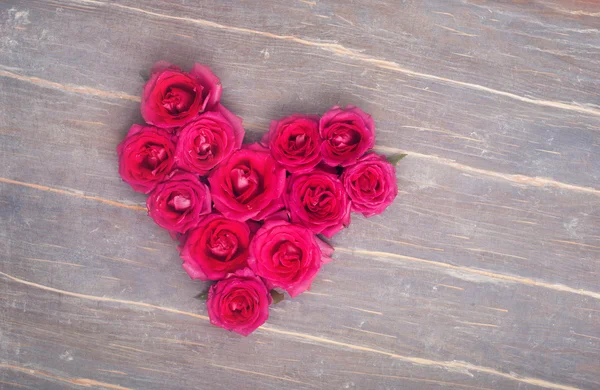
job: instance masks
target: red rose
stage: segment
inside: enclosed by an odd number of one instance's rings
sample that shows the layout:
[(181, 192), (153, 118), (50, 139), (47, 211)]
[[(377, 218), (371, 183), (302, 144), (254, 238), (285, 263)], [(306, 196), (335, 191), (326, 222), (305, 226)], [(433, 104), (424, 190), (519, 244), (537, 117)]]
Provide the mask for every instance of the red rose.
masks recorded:
[(228, 160), (212, 171), (208, 179), (210, 184), (212, 197), (216, 209), (229, 218), (244, 221), (251, 219), (260, 220), (283, 207), (282, 195), (285, 188), (286, 170), (277, 163), (267, 151), (255, 145), (250, 145), (246, 148), (233, 153)]
[(283, 118), (278, 121), (272, 121), (270, 127), (269, 132), (263, 138), (263, 143), (268, 144), (273, 157), (290, 172), (305, 172), (309, 171), (317, 165), (322, 159), (320, 150), (321, 146), (321, 138), (319, 134), (319, 117), (294, 114), (294, 115)]
[(347, 106), (345, 109), (335, 106), (323, 115), (320, 121), (319, 128), (321, 137), (323, 140), (321, 151), (325, 163), (331, 166), (346, 166), (353, 163), (368, 150), (374, 146), (375, 138), (375, 126), (371, 116), (365, 113), (357, 107), (351, 106)]
[(201, 221), (198, 227), (188, 232), (182, 239), (182, 244), (180, 250), (180, 256), (184, 260), (183, 267), (192, 279), (209, 280), (217, 280), (222, 279), (228, 274), (247, 266), (248, 250), (250, 239), (250, 229), (246, 223), (229, 219), (218, 214), (211, 214)]
[(162, 61), (155, 64), (150, 78), (143, 88), (141, 107), (142, 116), (147, 123), (163, 128), (175, 128), (185, 124), (194, 118), (201, 112), (213, 109), (219, 101), (222, 93), (222, 87), (219, 80), (206, 65), (195, 64), (189, 73), (183, 71), (177, 66)]
[(250, 255), (248, 261), (248, 265), (255, 273), (266, 281), (268, 288), (278, 287), (287, 291), (292, 298), (309, 289), (322, 264), (331, 261), (332, 248), (315, 236), (313, 232), (305, 227), (280, 220), (272, 220), (266, 222), (258, 231), (252, 240), (250, 247)]
[(350, 202), (341, 182), (335, 174), (316, 169), (309, 173), (301, 174), (293, 174), (288, 180), (287, 191), (284, 198), (286, 206), (290, 212), (291, 221), (306, 226), (316, 234), (323, 233), (326, 237), (331, 237), (350, 223)]
[(201, 183), (197, 175), (187, 172), (179, 170), (175, 170), (164, 179), (152, 192), (149, 196), (146, 202), (149, 216), (160, 226), (168, 230), (173, 233), (183, 233), (197, 225), (202, 215), (210, 214), (212, 208), (212, 204), (209, 189), (205, 184)]
[(269, 306), (272, 301), (271, 295), (260, 278), (254, 275), (250, 269), (246, 268), (229, 275), (224, 279), (211, 286), (208, 293), (207, 308), (210, 320), (212, 324), (245, 336), (250, 334), (267, 320), (269, 315)]
[(183, 127), (180, 132), (175, 154), (175, 161), (178, 166), (201, 175), (205, 175), (222, 161), (227, 159), (233, 152), (241, 147), (244, 136), (244, 131), (241, 119), (234, 115), (223, 106), (219, 104), (215, 111), (205, 112)]
[(174, 162), (174, 152), (175, 146), (170, 135), (164, 130), (148, 126), (143, 126), (135, 124), (130, 129), (125, 139), (117, 146), (117, 150), (119, 161), (119, 173), (122, 179), (129, 184), (136, 191), (147, 193), (151, 191), (172, 169)]
[(348, 167), (344, 170), (341, 178), (344, 184), (346, 191), (350, 198), (352, 211), (362, 213), (366, 218), (383, 212), (394, 200), (397, 195), (398, 190), (395, 173), (395, 167), (387, 161), (385, 157), (374, 153), (369, 153), (360, 158), (355, 164)]

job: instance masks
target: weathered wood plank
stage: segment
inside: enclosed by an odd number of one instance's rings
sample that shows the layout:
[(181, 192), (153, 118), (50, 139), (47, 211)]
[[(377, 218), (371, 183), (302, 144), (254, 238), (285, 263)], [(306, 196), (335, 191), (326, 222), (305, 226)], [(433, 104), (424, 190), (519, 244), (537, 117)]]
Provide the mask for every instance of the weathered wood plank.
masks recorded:
[[(262, 388), (597, 388), (600, 384), (600, 291), (598, 285), (600, 242), (599, 70), (600, 6), (581, 0), (507, 3), (426, 1), (359, 3), (314, 1), (201, 4), (125, 1), (58, 0), (50, 2), (13, 0), (0, 4), (0, 239), (0, 388), (115, 388)], [(309, 293), (273, 307), (268, 324), (248, 339), (209, 326), (203, 304), (192, 298), (207, 285), (190, 280), (181, 269), (174, 242), (144, 215), (144, 198), (118, 179), (115, 146), (139, 117), (140, 72), (163, 58), (187, 67), (195, 61), (210, 63), (225, 84), (224, 102), (245, 120), (249, 140), (258, 139), (272, 119), (294, 112), (321, 113), (331, 105), (355, 103), (373, 114), (378, 124), (378, 151), (410, 153), (397, 169), (402, 194), (384, 215), (368, 219), (355, 217), (351, 228), (335, 237), (336, 261), (326, 266)]]

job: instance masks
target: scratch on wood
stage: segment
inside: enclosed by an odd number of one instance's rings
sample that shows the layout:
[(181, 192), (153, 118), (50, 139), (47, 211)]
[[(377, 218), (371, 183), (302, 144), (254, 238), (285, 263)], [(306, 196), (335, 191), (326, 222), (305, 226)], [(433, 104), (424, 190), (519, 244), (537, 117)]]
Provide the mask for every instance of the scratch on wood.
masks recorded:
[(26, 260), (40, 262), (56, 264), (62, 265), (66, 265), (76, 267), (84, 267), (83, 265), (79, 264), (72, 263), (59, 261), (54, 260), (50, 260), (34, 258), (22, 257), (23, 260)]
[(197, 346), (206, 347), (206, 345), (204, 344), (194, 342), (183, 340), (172, 339), (166, 338), (157, 337), (156, 339), (166, 341), (172, 343), (180, 344)]
[(154, 369), (144, 367), (140, 367), (138, 366), (137, 368), (142, 370), (154, 372), (170, 374), (175, 374), (172, 372), (166, 371)]
[(127, 373), (120, 371), (111, 370), (97, 369), (98, 371), (112, 373), (122, 375), (128, 375)]
[(437, 286), (447, 287), (446, 288), (454, 289), (462, 291), (464, 291), (464, 288), (459, 287), (455, 286), (448, 285), (439, 283), (434, 284)]
[(362, 329), (345, 326), (341, 326), (344, 328), (348, 329), (365, 333), (370, 334), (382, 336), (396, 339), (398, 337), (391, 335), (383, 334), (381, 333), (364, 330)]
[(453, 32), (458, 35), (463, 36), (473, 37), (477, 37), (478, 35), (473, 34), (469, 34), (452, 28), (436, 24), (433, 25), (441, 28), (452, 32)]
[(537, 151), (551, 154), (560, 155), (561, 155), (561, 153), (553, 151), (546, 150), (542, 149), (534, 149)]
[(134, 210), (139, 211), (146, 211), (148, 210), (144, 207), (122, 203), (110, 200), (95, 196), (91, 196), (73, 192), (41, 185), (30, 183), (28, 183), (0, 177), (0, 182), (3, 183), (18, 185), (36, 189), (49, 192), (72, 196), (84, 199), (91, 200), (106, 204), (113, 206)]
[(574, 332), (572, 332), (570, 333), (578, 336), (579, 336), (596, 340), (600, 340), (600, 337), (598, 337), (582, 334)]
[(418, 245), (416, 244), (409, 243), (402, 241), (394, 240), (379, 238), (375, 238), (376, 240), (381, 241), (387, 242), (394, 243), (401, 245), (409, 246), (418, 248), (431, 250), (435, 251), (439, 251), (443, 252), (445, 250), (441, 248), (436, 248)]
[(519, 256), (502, 253), (491, 251), (475, 248), (465, 248), (463, 249), (475, 252), (486, 253), (508, 257), (524, 260), (528, 260), (527, 258)]
[(554, 240), (550, 240), (554, 242), (561, 243), (571, 245), (586, 247), (594, 248), (596, 249), (600, 249), (600, 247), (598, 246), (591, 245), (582, 243), (575, 242), (563, 240), (558, 240), (552, 239)]
[(437, 267), (455, 270), (460, 272), (482, 276), (498, 280), (510, 282), (514, 282), (530, 286), (540, 287), (550, 289), (556, 291), (576, 294), (591, 297), (595, 299), (600, 299), (600, 293), (595, 292), (582, 289), (577, 289), (561, 284), (554, 284), (522, 277), (496, 273), (489, 271), (454, 265), (436, 261), (423, 259), (414, 257), (391, 253), (358, 249), (351, 249), (335, 247), (336, 251), (377, 257), (392, 258), (401, 260), (426, 264)]
[(374, 311), (360, 308), (347, 306), (351, 309), (367, 313), (372, 314), (379, 315), (383, 315), (383, 313), (381, 312)]
[(498, 326), (497, 325), (482, 323), (477, 323), (465, 321), (456, 321), (459, 323), (469, 325), (485, 327), (489, 327), (498, 328)]
[(462, 239), (465, 240), (470, 240), (470, 238), (465, 236), (456, 235), (450, 234), (446, 234), (449, 236)]
[(81, 94), (109, 98), (114, 98), (137, 102), (141, 101), (140, 97), (127, 94), (123, 92), (115, 92), (102, 90), (89, 87), (80, 86), (67, 84), (65, 85), (36, 77), (24, 76), (13, 73), (8, 71), (0, 70), (0, 76), (11, 78), (48, 88)]

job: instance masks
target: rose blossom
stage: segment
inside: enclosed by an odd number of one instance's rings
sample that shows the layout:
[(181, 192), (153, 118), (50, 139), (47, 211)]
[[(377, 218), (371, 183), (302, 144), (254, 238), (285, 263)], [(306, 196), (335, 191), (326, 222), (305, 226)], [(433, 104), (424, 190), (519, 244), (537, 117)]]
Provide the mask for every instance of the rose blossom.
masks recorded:
[(197, 225), (201, 216), (210, 213), (212, 209), (212, 205), (209, 188), (200, 181), (197, 175), (180, 170), (175, 170), (166, 177), (152, 192), (149, 196), (146, 202), (149, 216), (160, 226), (168, 230), (173, 233), (184, 233), (191, 228)]
[(212, 324), (245, 336), (250, 334), (267, 320), (269, 315), (269, 308), (272, 298), (263, 282), (247, 267), (229, 275), (224, 279), (211, 286), (208, 293), (207, 308), (210, 320)]
[(254, 144), (233, 153), (228, 160), (212, 171), (208, 179), (210, 184), (212, 197), (216, 209), (229, 218), (244, 221), (249, 219), (260, 220), (283, 207), (282, 195), (285, 188), (286, 170), (274, 160), (267, 150)]
[(148, 193), (170, 172), (174, 162), (174, 152), (175, 146), (170, 135), (164, 130), (155, 127), (133, 124), (125, 138), (117, 147), (117, 151), (119, 160), (119, 173), (122, 179), (126, 182), (136, 191)]
[(287, 208), (290, 212), (291, 221), (306, 226), (316, 234), (323, 233), (326, 237), (331, 237), (350, 223), (350, 202), (341, 182), (335, 174), (320, 169), (316, 169), (309, 173), (301, 174), (293, 174), (288, 180), (288, 184), (284, 199)]
[(188, 232), (182, 239), (182, 244), (180, 250), (180, 256), (184, 260), (183, 267), (192, 279), (209, 280), (217, 280), (222, 279), (228, 274), (247, 266), (248, 250), (250, 239), (250, 229), (246, 223), (229, 219), (219, 214), (211, 214), (202, 220), (198, 227)]
[(347, 106), (345, 109), (335, 106), (323, 115), (320, 120), (319, 128), (320, 134), (323, 140), (321, 151), (325, 163), (331, 166), (346, 166), (353, 163), (368, 150), (374, 146), (375, 138), (375, 126), (371, 116), (362, 111), (360, 108), (353, 106)]
[(321, 138), (319, 134), (319, 117), (296, 114), (283, 118), (278, 121), (272, 121), (270, 127), (269, 132), (263, 138), (262, 142), (268, 145), (273, 157), (290, 172), (307, 172), (316, 166), (323, 159), (320, 152), (321, 144)]
[(190, 72), (184, 72), (178, 67), (167, 62), (162, 61), (155, 64), (152, 69), (150, 78), (143, 88), (141, 107), (141, 112), (145, 121), (158, 127), (171, 129), (186, 124), (201, 112), (213, 109), (220, 100), (222, 89), (220, 81), (212, 72), (208, 66), (200, 64), (195, 64)]
[(366, 218), (383, 212), (394, 200), (398, 192), (394, 166), (383, 156), (373, 153), (369, 153), (360, 158), (355, 164), (348, 167), (344, 170), (341, 178), (344, 184), (346, 191), (350, 198), (352, 211), (362, 213)]
[(183, 127), (180, 131), (175, 154), (175, 161), (178, 166), (201, 175), (205, 175), (222, 161), (227, 159), (233, 152), (241, 147), (244, 136), (244, 131), (241, 119), (230, 112), (223, 106), (219, 104), (214, 111), (205, 112)]
[(331, 261), (330, 257), (333, 252), (333, 248), (315, 236), (313, 232), (305, 227), (280, 220), (272, 220), (266, 222), (258, 231), (252, 240), (250, 247), (250, 255), (248, 261), (249, 267), (259, 276), (265, 279), (269, 288), (278, 287), (287, 291), (292, 298), (309, 289), (322, 264)]

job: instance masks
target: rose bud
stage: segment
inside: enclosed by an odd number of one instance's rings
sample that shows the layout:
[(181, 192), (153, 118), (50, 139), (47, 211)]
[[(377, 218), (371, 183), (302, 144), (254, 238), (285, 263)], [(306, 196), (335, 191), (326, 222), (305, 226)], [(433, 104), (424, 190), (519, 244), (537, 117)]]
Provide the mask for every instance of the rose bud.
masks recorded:
[(290, 213), (291, 221), (309, 228), (316, 234), (323, 233), (326, 237), (331, 237), (350, 224), (350, 202), (342, 184), (337, 175), (320, 169), (316, 169), (309, 173), (291, 175), (288, 179), (287, 191), (284, 197), (285, 204)]
[(182, 237), (182, 244), (180, 248), (180, 256), (184, 260), (183, 267), (192, 279), (209, 280), (221, 280), (227, 275), (247, 266), (248, 252), (250, 241), (250, 230), (247, 223), (229, 219), (219, 214), (211, 214), (203, 219), (198, 226)]
[(291, 173), (297, 172), (301, 173), (309, 171), (321, 162), (322, 158), (321, 153), (321, 138), (319, 134), (319, 117), (294, 114), (276, 121), (272, 121), (270, 127), (269, 132), (263, 138), (262, 142), (269, 147), (273, 157)]
[(208, 293), (207, 308), (211, 324), (246, 336), (250, 334), (267, 320), (269, 315), (269, 308), (272, 298), (262, 280), (255, 275), (250, 269), (246, 268), (229, 275), (224, 279), (211, 286)]
[(252, 240), (250, 247), (250, 256), (247, 264), (256, 274), (264, 279), (269, 289), (276, 287), (285, 289), (293, 298), (308, 289), (319, 271), (322, 264), (330, 261), (334, 249), (321, 240), (309, 229), (299, 225), (280, 220), (271, 220), (266, 222), (258, 231)]
[(124, 140), (117, 146), (117, 150), (119, 161), (119, 173), (122, 179), (126, 182), (136, 191), (146, 193), (150, 192), (171, 170), (174, 163), (174, 152), (175, 146), (170, 134), (163, 130), (155, 127), (133, 124)]
[(210, 184), (212, 198), (216, 209), (226, 217), (242, 221), (250, 219), (259, 220), (283, 208), (282, 194), (285, 188), (286, 172), (284, 168), (274, 160), (267, 150), (254, 144), (233, 153), (228, 160), (212, 171), (208, 179)]
[(200, 113), (215, 108), (221, 98), (222, 89), (220, 81), (212, 72), (208, 66), (200, 64), (195, 64), (190, 72), (184, 72), (177, 66), (162, 61), (155, 64), (151, 72), (150, 78), (143, 88), (141, 107), (141, 114), (146, 122), (158, 127), (170, 129), (182, 126), (193, 119)]
[(223, 106), (219, 104), (214, 111), (205, 112), (186, 125), (180, 130), (175, 155), (176, 164), (180, 167), (203, 176), (241, 147), (244, 136), (244, 131), (241, 119), (230, 112)]
[(341, 177), (343, 183), (347, 193), (351, 201), (351, 207), (352, 211), (360, 213), (367, 217), (382, 213), (394, 200), (398, 193), (397, 183), (395, 173), (395, 167), (382, 156), (375, 153), (369, 153), (360, 158), (355, 164), (350, 166), (345, 169)]
[(347, 166), (352, 164), (368, 150), (372, 148), (375, 142), (375, 126), (371, 116), (367, 114), (357, 107), (351, 106), (347, 106), (345, 109), (335, 106), (323, 115), (320, 120), (319, 129), (322, 140), (321, 152), (325, 163), (331, 166)]
[(210, 191), (207, 186), (200, 181), (197, 175), (181, 170), (176, 170), (171, 173), (152, 191), (147, 200), (148, 215), (161, 227), (168, 230), (173, 234), (178, 233), (184, 233), (197, 225), (202, 215), (209, 214), (212, 210), (212, 205)]

